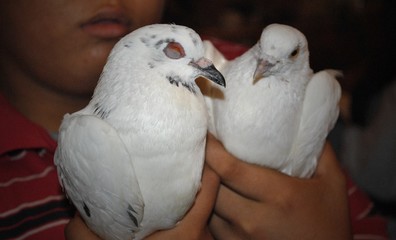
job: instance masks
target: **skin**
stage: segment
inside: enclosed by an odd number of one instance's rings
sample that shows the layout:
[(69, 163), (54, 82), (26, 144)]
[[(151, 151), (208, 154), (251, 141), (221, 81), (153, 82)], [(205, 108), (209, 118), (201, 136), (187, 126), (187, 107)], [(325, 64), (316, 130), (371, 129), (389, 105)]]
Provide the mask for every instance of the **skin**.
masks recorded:
[[(158, 237), (164, 239), (225, 239), (229, 240), (252, 239), (285, 239), (330, 240), (334, 239), (345, 240), (352, 239), (348, 207), (348, 200), (346, 188), (346, 181), (338, 163), (334, 152), (329, 144), (325, 145), (316, 173), (311, 179), (301, 179), (288, 176), (274, 170), (246, 163), (236, 158), (226, 151), (220, 142), (208, 133), (206, 157), (207, 166), (203, 179), (203, 187), (197, 198), (197, 203), (176, 228), (168, 231), (158, 232), (146, 239), (154, 239)], [(76, 239), (98, 240), (97, 236), (88, 230), (81, 218), (78, 217), (72, 220), (66, 232), (69, 237), (78, 235), (82, 238), (67, 238)], [(205, 204), (202, 200), (208, 197), (212, 199), (213, 189), (209, 190), (211, 186), (215, 188), (217, 176), (220, 176), (222, 183), (218, 192), (213, 214), (210, 217), (210, 210), (206, 204), (212, 205), (208, 199)], [(209, 217), (209, 234), (204, 226)], [(167, 235), (160, 236), (161, 232)]]
[[(15, 0), (0, 1), (0, 77), (0, 93), (20, 112), (29, 119), (51, 132), (57, 131), (64, 114), (76, 111), (86, 106), (90, 99), (108, 55), (115, 43), (128, 32), (145, 25), (159, 22), (165, 1), (157, 0), (35, 0), (28, 1)], [(150, 239), (161, 239), (172, 238), (194, 232), (198, 239), (206, 238), (210, 240), (210, 234), (207, 228), (207, 223), (214, 204), (219, 182), (218, 178), (213, 171), (204, 171), (203, 186), (195, 205), (188, 214), (188, 218), (184, 219), (178, 226), (170, 231), (161, 231), (153, 235)], [(104, 11), (117, 12), (129, 21), (121, 32), (118, 26), (101, 26), (110, 29), (104, 30), (100, 33), (93, 34), (82, 27), (99, 13)], [(65, 232), (68, 239), (89, 239), (89, 236), (96, 237), (86, 226), (77, 215), (66, 228)]]
[(76, 0), (34, 0), (30, 1), (16, 0), (6, 0), (0, 2), (0, 13), (1, 33), (0, 46), (1, 50), (0, 63), (1, 80), (0, 90), (13, 105), (27, 117), (50, 131), (56, 131), (65, 113), (79, 110), (88, 103), (107, 57), (114, 44), (122, 36), (110, 37), (98, 37), (88, 33), (82, 29), (81, 25), (87, 22), (99, 12), (108, 9), (112, 11), (121, 11), (130, 22), (127, 27), (129, 32), (139, 27), (160, 21), (164, 1), (152, 0), (86, 0), (82, 1)]
[[(145, 238), (145, 239), (149, 240), (162, 239), (166, 240), (167, 239), (171, 240), (175, 239), (204, 240), (210, 240), (214, 239), (209, 231), (207, 223), (211, 215), (217, 194), (218, 187), (220, 182), (218, 176), (210, 168), (206, 166), (203, 173), (202, 184), (201, 189), (197, 195), (196, 202), (186, 215), (173, 229), (167, 230), (159, 231)], [(73, 240), (97, 240), (101, 239), (88, 229), (80, 216), (76, 215), (69, 223), (65, 230), (66, 239)]]
[[(29, 0), (1, 0), (0, 5), (0, 93), (18, 110), (29, 119), (51, 132), (57, 131), (64, 114), (77, 111), (87, 105), (110, 50), (123, 34), (117, 26), (104, 34), (93, 34), (82, 27), (102, 10), (120, 12), (129, 21), (122, 31), (131, 31), (139, 27), (159, 21), (166, 0)], [(207, 143), (206, 161), (210, 167), (206, 167), (204, 171), (201, 190), (194, 205), (182, 221), (173, 229), (154, 233), (147, 239), (213, 239), (212, 234), (219, 239), (289, 239), (348, 239), (350, 234), (346, 198), (345, 183), (334, 155), (330, 148), (326, 147), (319, 164), (318, 171), (312, 180), (302, 180), (289, 177), (272, 170), (247, 164), (230, 155), (218, 141), (209, 135)], [(70, 222), (65, 231), (67, 239), (98, 239), (77, 215)], [(222, 184), (218, 191), (220, 179)], [(214, 215), (211, 214), (214, 206)]]
[(226, 151), (219, 141), (209, 134), (207, 139), (206, 162), (220, 177), (222, 182), (217, 198), (213, 215), (210, 222), (210, 230), (216, 239), (304, 239), (308, 240), (321, 239), (338, 239), (342, 240), (351, 239), (351, 228), (349, 219), (348, 200), (345, 177), (342, 173), (334, 152), (329, 144), (325, 146), (315, 174), (311, 179), (303, 179), (291, 177), (274, 170), (246, 163), (236, 158)]

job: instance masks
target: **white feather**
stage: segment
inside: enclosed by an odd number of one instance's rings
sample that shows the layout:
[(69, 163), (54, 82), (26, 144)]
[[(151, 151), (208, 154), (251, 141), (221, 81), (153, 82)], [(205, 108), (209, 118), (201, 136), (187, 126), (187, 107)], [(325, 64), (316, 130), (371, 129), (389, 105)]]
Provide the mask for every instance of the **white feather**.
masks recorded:
[[(227, 81), (227, 88), (221, 89), (213, 85), (206, 91), (205, 97), (211, 118), (209, 130), (224, 144), (225, 148), (237, 157), (248, 162), (273, 168), (293, 176), (308, 177), (314, 172), (325, 138), (333, 126), (338, 116), (338, 103), (340, 96), (340, 87), (335, 77), (324, 72), (313, 74), (309, 66), (309, 57), (308, 44), (304, 35), (296, 29), (289, 26), (277, 24), (272, 24), (264, 29), (259, 42), (241, 56), (231, 61), (227, 61), (211, 44), (206, 44), (206, 56), (216, 59), (220, 59), (220, 69)], [(255, 74), (262, 75), (261, 80), (254, 79)]]
[(55, 159), (61, 182), (67, 194), (75, 205), (90, 228), (104, 239), (141, 239), (154, 231), (173, 227), (185, 214), (194, 202), (196, 194), (199, 189), (203, 165), (208, 118), (203, 97), (195, 81), (196, 77), (203, 76), (223, 84), (224, 79), (218, 71), (213, 69), (210, 61), (203, 58), (203, 45), (198, 35), (190, 29), (182, 26), (157, 24), (144, 27), (135, 31), (121, 39), (114, 47), (105, 66), (91, 101), (84, 109), (65, 117), (60, 130), (60, 137)]
[(142, 221), (144, 205), (131, 157), (115, 129), (105, 122), (95, 116), (89, 115), (74, 114), (65, 116), (60, 131), (58, 143), (60, 147), (56, 151), (55, 160), (58, 167), (58, 171), (61, 184), (66, 190), (67, 196), (71, 199), (78, 210), (84, 218), (89, 227), (94, 230), (105, 239), (110, 239), (114, 236), (128, 236), (139, 229), (137, 225)]

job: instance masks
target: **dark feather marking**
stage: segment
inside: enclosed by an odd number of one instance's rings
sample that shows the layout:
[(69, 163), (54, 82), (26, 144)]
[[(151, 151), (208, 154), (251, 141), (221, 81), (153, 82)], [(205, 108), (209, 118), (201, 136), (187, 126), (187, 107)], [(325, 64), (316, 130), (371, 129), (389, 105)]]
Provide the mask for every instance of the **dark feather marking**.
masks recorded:
[(176, 76), (168, 76), (166, 77), (167, 79), (172, 85), (177, 85), (175, 86), (179, 87), (179, 82), (181, 81), (180, 77)]
[(160, 40), (155, 44), (155, 48), (158, 49), (164, 42), (164, 40)]
[(142, 37), (141, 36), (140, 41), (146, 45), (148, 48), (149, 46), (149, 40), (146, 38)]
[(155, 43), (155, 45), (154, 45), (157, 50), (163, 43), (175, 42), (176, 41), (172, 38), (168, 38), (166, 39), (162, 39)]
[(85, 214), (89, 217), (91, 217), (90, 209), (88, 207), (85, 203), (84, 201), (83, 203), (83, 208), (85, 212)]
[(110, 113), (110, 111), (107, 111), (102, 108), (102, 106), (101, 106), (97, 103), (93, 106), (95, 106), (94, 113), (95, 114), (101, 118), (102, 119), (104, 119), (108, 117)]
[(130, 48), (130, 45), (129, 44), (125, 44), (124, 47), (129, 48)]
[(189, 34), (192, 39), (194, 46), (197, 46), (198, 44), (198, 39), (191, 33)]
[(148, 65), (150, 69), (151, 69), (155, 68), (155, 64), (151, 62), (149, 62)]
[(191, 83), (187, 83), (183, 81), (182, 80), (179, 76), (172, 75), (170, 76), (166, 76), (166, 77), (170, 84), (174, 85), (178, 87), (179, 87), (179, 83), (180, 84), (184, 87), (191, 92), (195, 94), (196, 92), (194, 85)]
[(191, 83), (188, 84), (184, 82), (182, 82), (182, 86), (186, 88), (191, 92), (195, 94), (196, 94), (196, 91), (193, 84)]
[(128, 205), (127, 213), (129, 217), (137, 228), (139, 225), (137, 218), (134, 216), (134, 212), (136, 215), (137, 213), (133, 208), (131, 205)]

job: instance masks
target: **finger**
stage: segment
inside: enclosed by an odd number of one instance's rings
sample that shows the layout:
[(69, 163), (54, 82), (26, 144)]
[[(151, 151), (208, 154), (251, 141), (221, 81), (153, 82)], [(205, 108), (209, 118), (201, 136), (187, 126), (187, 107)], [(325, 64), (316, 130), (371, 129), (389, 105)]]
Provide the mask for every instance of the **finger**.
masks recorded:
[(233, 191), (227, 187), (221, 184), (218, 194), (217, 199), (215, 206), (215, 213), (220, 217), (226, 220), (231, 224), (238, 226), (243, 226), (248, 223), (241, 219), (250, 219), (250, 217), (256, 213), (253, 212), (262, 207), (257, 202), (244, 197)]
[(333, 149), (329, 143), (326, 143), (323, 149), (322, 155), (318, 162), (318, 166), (316, 171), (313, 177), (313, 180), (317, 180), (329, 188), (327, 191), (336, 192), (340, 192), (340, 197), (343, 191), (344, 201), (347, 201), (348, 197), (347, 192), (348, 187), (347, 184), (347, 179), (345, 173), (343, 172), (339, 162)]
[(226, 151), (219, 141), (218, 141), (210, 134), (208, 134), (206, 152), (206, 161), (211, 168), (220, 176), (222, 182), (238, 193), (247, 198), (259, 201), (265, 201), (267, 197), (271, 198), (277, 194), (283, 187), (288, 186), (292, 178), (275, 170), (259, 166), (253, 164), (249, 164), (238, 159)]
[(100, 238), (93, 233), (87, 226), (79, 215), (80, 214), (76, 214), (69, 222), (66, 227), (65, 230), (65, 236), (67, 240), (100, 240)]
[(320, 159), (319, 159), (317, 168), (314, 177), (320, 177), (330, 175), (335, 178), (337, 177), (340, 178), (344, 178), (343, 173), (335, 152), (332, 147), (328, 142), (326, 142), (323, 148), (323, 150)]
[(196, 226), (197, 223), (202, 224), (202, 228), (206, 226), (207, 222), (212, 211), (215, 203), (220, 182), (219, 178), (213, 170), (206, 165), (203, 172), (201, 189), (198, 193), (194, 204), (183, 220), (182, 219), (183, 224), (192, 224)]
[(219, 239), (238, 240), (242, 239), (236, 231), (234, 227), (226, 221), (219, 216), (215, 214), (213, 214), (210, 221), (209, 228), (212, 234), (215, 239)]

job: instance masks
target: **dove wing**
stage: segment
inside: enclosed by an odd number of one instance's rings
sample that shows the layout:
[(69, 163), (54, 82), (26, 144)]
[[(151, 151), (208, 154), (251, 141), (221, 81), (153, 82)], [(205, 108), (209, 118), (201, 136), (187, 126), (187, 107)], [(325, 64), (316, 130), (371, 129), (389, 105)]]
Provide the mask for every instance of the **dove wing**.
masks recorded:
[(204, 56), (210, 60), (211, 60), (218, 70), (223, 71), (221, 70), (225, 67), (224, 66), (228, 61), (224, 56), (210, 41), (206, 40), (203, 41), (204, 51)]
[(333, 70), (325, 70), (314, 74), (307, 86), (305, 96), (299, 130), (295, 139), (292, 150), (289, 156), (291, 167), (290, 172), (292, 176), (310, 177), (314, 172), (326, 138), (328, 134), (334, 126), (339, 114), (339, 106), (338, 106), (341, 95), (341, 88), (335, 77), (342, 74), (341, 73)]
[(104, 121), (94, 116), (77, 114), (65, 116), (60, 131), (58, 148), (55, 155), (55, 162), (57, 166), (60, 181), (66, 192), (90, 228), (105, 239), (130, 239), (134, 232), (138, 230), (143, 216), (144, 204), (130, 155), (115, 129)]

